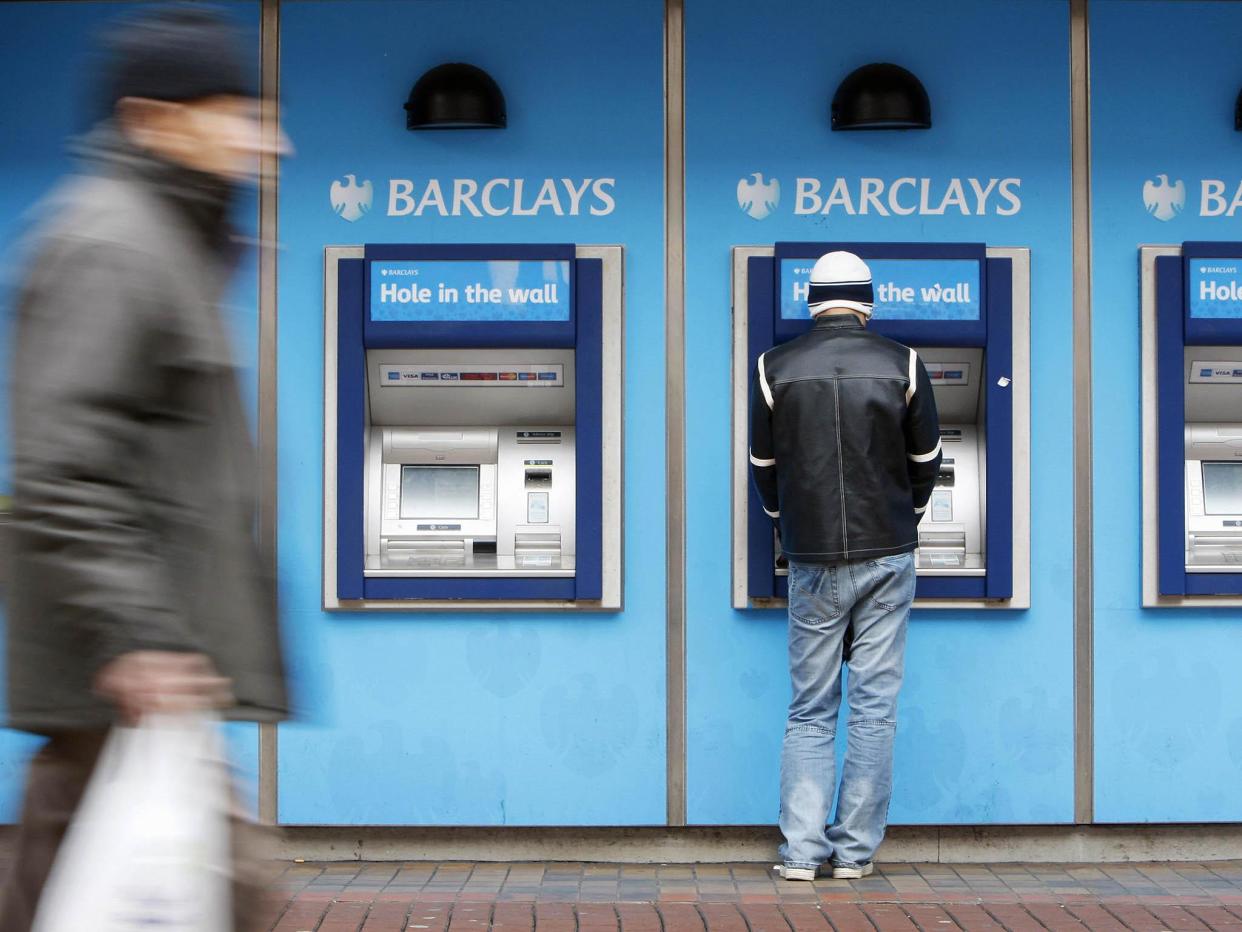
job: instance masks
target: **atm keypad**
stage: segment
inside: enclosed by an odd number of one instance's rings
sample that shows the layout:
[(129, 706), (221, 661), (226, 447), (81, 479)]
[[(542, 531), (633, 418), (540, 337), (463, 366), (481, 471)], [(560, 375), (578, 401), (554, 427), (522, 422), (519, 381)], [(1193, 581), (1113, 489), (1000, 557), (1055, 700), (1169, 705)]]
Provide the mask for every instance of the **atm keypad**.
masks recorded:
[(1192, 516), (1204, 516), (1202, 480), (1196, 465), (1188, 470), (1188, 475), (1190, 512)]
[(479, 496), (479, 511), (481, 520), (491, 520), (494, 516), (495, 492), (494, 479), (489, 479), (481, 476)]
[(385, 469), (383, 517), (387, 519), (397, 519), (399, 515), (399, 482), (397, 472)]

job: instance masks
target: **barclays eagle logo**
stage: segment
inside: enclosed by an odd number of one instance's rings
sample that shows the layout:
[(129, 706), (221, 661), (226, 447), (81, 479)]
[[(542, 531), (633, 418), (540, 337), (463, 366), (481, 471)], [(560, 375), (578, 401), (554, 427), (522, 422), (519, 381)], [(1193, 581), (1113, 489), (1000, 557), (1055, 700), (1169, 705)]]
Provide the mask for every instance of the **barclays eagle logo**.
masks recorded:
[(370, 180), (363, 181), (361, 185), (357, 184), (355, 174), (346, 174), (347, 184), (343, 186), (339, 180), (333, 181), (330, 190), (330, 199), (334, 212), (347, 221), (355, 222), (371, 210), (373, 190)]
[(1148, 180), (1143, 185), (1143, 201), (1148, 212), (1160, 221), (1168, 221), (1181, 212), (1185, 204), (1185, 187), (1181, 179), (1170, 185), (1166, 174), (1157, 175), (1158, 184)]
[(780, 199), (780, 185), (778, 180), (774, 178), (765, 182), (761, 173), (756, 172), (750, 175), (750, 180), (744, 178), (738, 182), (737, 197), (739, 206), (743, 211), (756, 220), (762, 220), (776, 210)]

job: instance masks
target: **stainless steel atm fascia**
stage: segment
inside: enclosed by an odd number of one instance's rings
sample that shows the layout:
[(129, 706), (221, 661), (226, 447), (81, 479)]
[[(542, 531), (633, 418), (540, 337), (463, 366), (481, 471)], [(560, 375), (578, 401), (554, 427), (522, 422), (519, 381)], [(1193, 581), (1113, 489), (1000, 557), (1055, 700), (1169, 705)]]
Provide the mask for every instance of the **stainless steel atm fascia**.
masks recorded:
[[(1021, 609), (1030, 607), (1030, 276), (1030, 251), (1024, 247), (987, 247), (986, 256), (1012, 260), (1013, 274), (1013, 481), (1013, 597), (1005, 600), (972, 599), (916, 600), (915, 607), (929, 609)], [(774, 257), (773, 246), (747, 246), (733, 248), (732, 287), (733, 348), (732, 367), (733, 403), (732, 434), (732, 604), (735, 609), (750, 609), (747, 591), (748, 498), (750, 485), (748, 450), (749, 408), (747, 260), (752, 257)], [(773, 600), (774, 607), (784, 601)]]
[(1142, 515), (1143, 607), (1150, 608), (1195, 606), (1204, 607), (1242, 607), (1242, 598), (1235, 596), (1196, 595), (1168, 596), (1159, 594), (1158, 559), (1158, 417), (1156, 290), (1156, 258), (1167, 256), (1181, 257), (1182, 251), (1180, 245), (1145, 245), (1140, 247), (1141, 315), (1142, 491)]
[(602, 260), (603, 268), (602, 370), (603, 374), (602, 399), (603, 536), (602, 545), (603, 595), (599, 602), (522, 600), (518, 601), (450, 600), (339, 600), (336, 595), (337, 529), (336, 523), (337, 451), (337, 263), (344, 259), (364, 259), (363, 246), (330, 246), (325, 248), (324, 309), (324, 480), (322, 606), (327, 611), (386, 610), (397, 612), (597, 610), (618, 612), (623, 606), (623, 579), (624, 507), (623, 492), (624, 304), (623, 247), (616, 245), (578, 245), (576, 258)]

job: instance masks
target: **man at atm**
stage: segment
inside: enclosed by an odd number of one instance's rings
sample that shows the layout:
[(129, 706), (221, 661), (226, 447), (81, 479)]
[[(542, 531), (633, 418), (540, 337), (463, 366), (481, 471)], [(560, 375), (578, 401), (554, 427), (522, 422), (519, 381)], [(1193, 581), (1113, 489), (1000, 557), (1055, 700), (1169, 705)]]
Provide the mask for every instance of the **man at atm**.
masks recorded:
[[(810, 332), (759, 355), (752, 388), (750, 463), (765, 512), (774, 519), (789, 566), (789, 656), (792, 691), (781, 761), (781, 877), (790, 880), (813, 880), (826, 862), (835, 879), (861, 878), (872, 872), (874, 854), (884, 836), (892, 783), (892, 757), (898, 692), (902, 680), (906, 626), (914, 593), (917, 526), (930, 498), (942, 459), (938, 415), (929, 377), (916, 351), (865, 329), (874, 304), (870, 268), (852, 252), (830, 252), (815, 262), (807, 299), (814, 324)], [(827, 825), (836, 789), (834, 744), (842, 691), (843, 650), (847, 632), (853, 634), (849, 660), (850, 731), (835, 816)]]

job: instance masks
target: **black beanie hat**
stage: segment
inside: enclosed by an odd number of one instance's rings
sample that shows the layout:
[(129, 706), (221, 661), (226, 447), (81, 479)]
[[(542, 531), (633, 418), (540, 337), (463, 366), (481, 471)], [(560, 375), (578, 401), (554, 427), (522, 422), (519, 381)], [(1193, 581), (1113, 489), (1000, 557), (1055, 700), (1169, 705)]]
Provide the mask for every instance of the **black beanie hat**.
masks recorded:
[(172, 101), (188, 101), (219, 95), (257, 96), (252, 75), (256, 68), (246, 57), (240, 32), (227, 17), (213, 8), (189, 3), (164, 4), (119, 22), (103, 37), (102, 108), (109, 114), (121, 98), (134, 97)]

